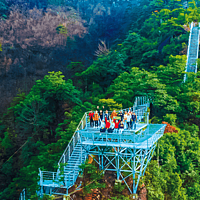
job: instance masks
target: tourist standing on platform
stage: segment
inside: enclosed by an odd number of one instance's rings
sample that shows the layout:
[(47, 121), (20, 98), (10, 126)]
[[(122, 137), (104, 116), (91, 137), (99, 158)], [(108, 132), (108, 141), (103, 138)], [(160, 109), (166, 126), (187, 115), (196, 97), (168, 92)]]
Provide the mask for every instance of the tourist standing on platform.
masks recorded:
[(132, 114), (131, 120), (132, 118), (132, 130), (133, 128), (136, 129), (137, 116), (134, 111)]
[(105, 116), (105, 108), (106, 107), (102, 106), (102, 109), (101, 109), (103, 113), (103, 118), (105, 118), (104, 114)]
[(131, 114), (132, 112), (132, 110), (130, 106), (129, 109), (128, 113)]
[(101, 110), (99, 106), (97, 106), (97, 110), (100, 116), (100, 111), (104, 112), (103, 113), (104, 115), (105, 108), (106, 107), (102, 106)]
[(125, 111), (124, 118), (124, 129), (128, 128), (127, 127), (127, 111)]
[(131, 116), (131, 114), (129, 112), (127, 115), (127, 119), (128, 129), (130, 129)]
[(114, 110), (111, 115), (111, 117), (112, 121), (114, 117), (118, 115), (117, 114), (115, 110)]
[(99, 116), (100, 116), (101, 123), (103, 119), (103, 113), (101, 109)]
[(98, 126), (99, 116), (98, 111), (95, 111), (94, 117), (95, 127), (98, 128)]
[[(98, 115), (100, 116), (100, 109), (98, 105), (97, 107)], [(98, 122), (98, 123), (100, 127), (101, 122), (100, 121), (100, 117)]]
[[(97, 106), (97, 110), (100, 117), (99, 120), (99, 125), (100, 125), (103, 118), (103, 116), (104, 106), (102, 106), (101, 110), (99, 106)], [(101, 120), (101, 116), (102, 114), (102, 118)]]
[(104, 117), (105, 115), (105, 120), (110, 120), (109, 113), (108, 115), (108, 110), (107, 109), (105, 113)]
[(93, 127), (94, 126), (94, 122), (93, 117), (94, 119), (94, 115), (93, 111), (90, 111), (89, 113), (90, 127)]
[(106, 125), (103, 119), (100, 127), (101, 128), (105, 128)]
[(123, 133), (122, 132), (124, 129), (124, 125), (122, 121), (121, 121), (119, 125), (119, 133)]
[(121, 110), (120, 113), (119, 112), (117, 116), (121, 117), (121, 121), (123, 121), (124, 114), (122, 112)]

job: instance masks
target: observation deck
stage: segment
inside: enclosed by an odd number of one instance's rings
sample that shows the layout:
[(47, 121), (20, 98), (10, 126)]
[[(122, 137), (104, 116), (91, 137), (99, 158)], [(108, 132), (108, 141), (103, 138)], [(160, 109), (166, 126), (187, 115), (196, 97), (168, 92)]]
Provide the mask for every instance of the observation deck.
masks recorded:
[(160, 136), (161, 138), (163, 134), (163, 130), (166, 126), (162, 124), (145, 124), (141, 123), (136, 125), (136, 129), (135, 130), (131, 130), (125, 129), (120, 133), (107, 133), (109, 132), (102, 133), (98, 127), (98, 129), (94, 128), (90, 128), (84, 129), (79, 131), (80, 137), (80, 143), (83, 145), (110, 146), (121, 147), (123, 147), (141, 149), (139, 148), (146, 149), (151, 148), (152, 145), (159, 140)]
[[(138, 122), (135, 129), (124, 129), (119, 131), (116, 129), (113, 133), (105, 132), (100, 132), (100, 128), (90, 127), (88, 112), (85, 113), (80, 122), (67, 147), (63, 153), (58, 163), (59, 168), (58, 168), (57, 172), (41, 171), (39, 169), (40, 180), (39, 184), (41, 188), (41, 195), (45, 194), (53, 194), (68, 195), (68, 189), (74, 185), (79, 175), (80, 170), (79, 166), (87, 159), (89, 155), (93, 157), (95, 155), (94, 161), (98, 163), (100, 170), (106, 171), (114, 171), (117, 175), (117, 180), (124, 181), (130, 192), (134, 194), (136, 193), (139, 182), (141, 176), (143, 176), (148, 163), (151, 159), (158, 140), (162, 137), (166, 124), (149, 124), (149, 115), (147, 111), (149, 106), (149, 99), (146, 97), (137, 97), (131, 110), (136, 113)], [(133, 185), (131, 189), (126, 180), (130, 175), (133, 179)], [(123, 112), (128, 111), (129, 108), (123, 110)], [(124, 174), (126, 171), (126, 177)], [(60, 190), (64, 190), (61, 193)]]

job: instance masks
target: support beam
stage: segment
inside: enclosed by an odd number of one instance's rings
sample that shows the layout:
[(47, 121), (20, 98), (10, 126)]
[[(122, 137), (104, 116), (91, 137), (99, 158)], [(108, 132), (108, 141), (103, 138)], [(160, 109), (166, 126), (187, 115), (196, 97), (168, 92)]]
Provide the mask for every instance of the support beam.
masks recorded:
[(159, 165), (159, 140), (157, 143), (157, 157), (158, 167)]
[[(127, 186), (130, 192), (131, 193), (135, 194), (136, 193), (140, 178), (144, 175), (147, 165), (150, 161), (153, 155), (154, 149), (155, 151), (156, 144), (151, 147), (152, 148), (146, 149), (135, 149), (118, 147), (114, 147), (114, 152), (110, 152), (113, 151), (113, 147), (108, 148), (108, 147), (103, 149), (103, 147), (99, 146), (96, 147), (95, 151), (94, 150), (88, 153), (93, 155), (96, 151), (96, 155), (99, 155), (100, 159), (98, 163), (96, 159), (93, 159), (99, 164), (99, 168), (104, 170), (107, 171), (111, 171), (116, 172), (117, 178), (117, 180), (123, 180)], [(129, 176), (133, 176), (133, 187), (132, 190), (128, 184), (127, 184), (126, 180)]]

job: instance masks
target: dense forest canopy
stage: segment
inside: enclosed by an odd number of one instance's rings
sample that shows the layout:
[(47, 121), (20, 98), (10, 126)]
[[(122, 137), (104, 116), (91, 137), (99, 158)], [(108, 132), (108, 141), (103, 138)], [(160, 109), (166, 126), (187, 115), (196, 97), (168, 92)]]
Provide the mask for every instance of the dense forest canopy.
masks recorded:
[[(27, 95), (36, 80), (41, 79), (50, 71), (62, 71), (67, 79), (72, 77), (74, 72), (66, 67), (72, 62), (81, 62), (86, 69), (96, 58), (95, 52), (101, 42), (99, 41), (105, 41), (106, 45), (109, 47), (120, 39), (125, 37), (132, 23), (129, 17), (136, 20), (140, 13), (135, 13), (141, 6), (135, 2), (124, 2), (119, 7), (119, 2), (113, 5), (113, 2), (103, 1), (41, 1), (4, 0), (0, 6), (0, 16), (1, 20), (0, 41), (3, 46), (0, 58), (1, 67), (0, 69), (2, 90), (1, 109), (8, 108), (12, 98), (16, 96), (19, 89), (24, 88)], [(7, 84), (9, 82), (12, 84)]]
[[(154, 123), (168, 122), (177, 129), (178, 133), (173, 132), (164, 134), (159, 143), (159, 152), (155, 151), (154, 155), (140, 184), (144, 183), (147, 190), (147, 197), (151, 200), (169, 200), (173, 199), (194, 200), (200, 199), (200, 132), (200, 72), (187, 74), (187, 81), (183, 84), (183, 78), (185, 73), (186, 59), (190, 22), (200, 22), (200, 1), (162, 0), (118, 1), (101, 1), (97, 0), (79, 1), (49, 0), (1, 0), (0, 5), (0, 51), (0, 91), (1, 99), (0, 136), (0, 200), (19, 199), (20, 192), (26, 188), (29, 199), (38, 199), (36, 192), (38, 188), (38, 169), (56, 171), (58, 161), (84, 113), (99, 106), (104, 106), (108, 109), (119, 109), (128, 107), (132, 105), (136, 96), (148, 95), (151, 100), (150, 121)], [(122, 195), (123, 187), (114, 187), (111, 199), (129, 199), (127, 195)], [(97, 169), (87, 164), (82, 168), (96, 171)], [(93, 184), (93, 188), (98, 187), (101, 191), (105, 185)], [(87, 188), (84, 194), (91, 192), (91, 188)], [(94, 178), (101, 179), (100, 175)]]

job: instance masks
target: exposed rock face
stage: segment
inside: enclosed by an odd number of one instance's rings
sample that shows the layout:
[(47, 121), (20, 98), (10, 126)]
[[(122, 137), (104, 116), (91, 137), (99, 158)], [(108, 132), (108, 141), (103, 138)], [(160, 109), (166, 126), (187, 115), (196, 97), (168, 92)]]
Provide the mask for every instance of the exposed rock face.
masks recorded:
[(174, 133), (172, 132), (177, 133), (178, 133), (178, 130), (176, 128), (172, 126), (168, 123), (163, 121), (162, 124), (167, 124), (167, 125), (165, 129), (164, 133)]
[(138, 200), (147, 200), (147, 189), (144, 187), (142, 187), (139, 193), (139, 197)]

